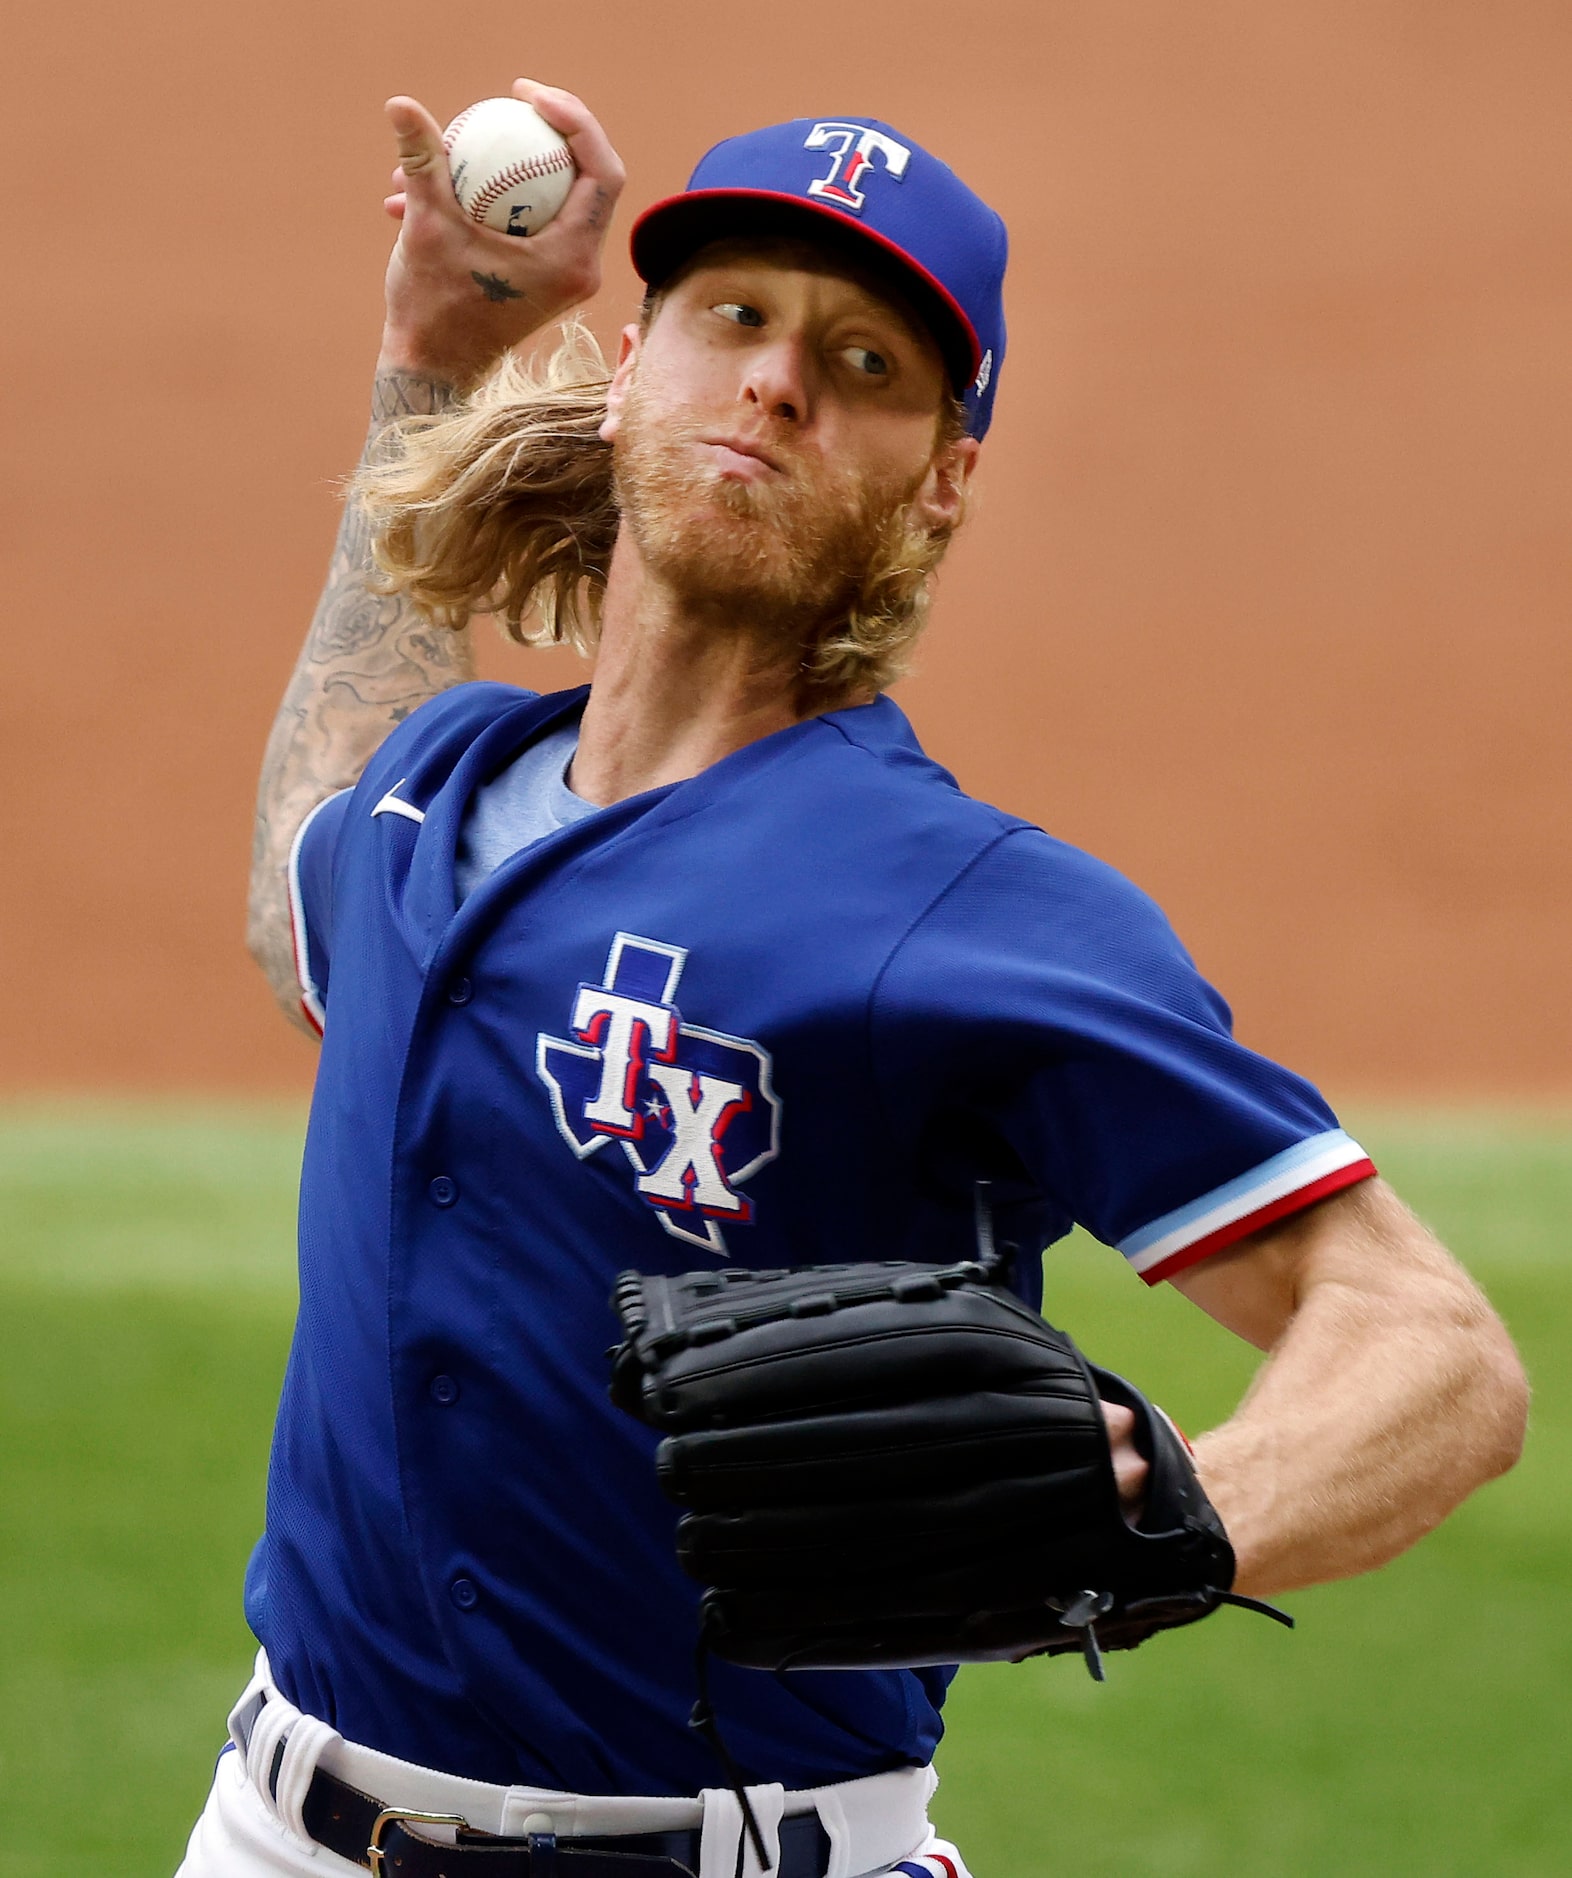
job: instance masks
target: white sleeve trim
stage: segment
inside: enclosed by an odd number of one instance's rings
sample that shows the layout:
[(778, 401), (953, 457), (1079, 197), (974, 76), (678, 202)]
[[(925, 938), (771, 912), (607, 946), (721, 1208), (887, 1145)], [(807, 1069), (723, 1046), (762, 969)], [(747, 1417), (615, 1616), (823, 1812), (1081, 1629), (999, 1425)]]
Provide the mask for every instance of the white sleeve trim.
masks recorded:
[(1156, 1220), (1121, 1242), (1119, 1248), (1138, 1272), (1146, 1274), (1167, 1261), (1281, 1201), (1346, 1170), (1369, 1162), (1365, 1149), (1339, 1128), (1305, 1139), (1239, 1177)]
[(302, 820), (293, 839), (288, 857), (287, 876), (293, 955), (302, 1010), (320, 1036), (325, 1024), (325, 1007), (316, 983), (309, 952), (309, 941), (300, 876), (300, 859), (306, 834), (313, 821), (329, 804), (352, 791), (345, 789), (323, 799)]

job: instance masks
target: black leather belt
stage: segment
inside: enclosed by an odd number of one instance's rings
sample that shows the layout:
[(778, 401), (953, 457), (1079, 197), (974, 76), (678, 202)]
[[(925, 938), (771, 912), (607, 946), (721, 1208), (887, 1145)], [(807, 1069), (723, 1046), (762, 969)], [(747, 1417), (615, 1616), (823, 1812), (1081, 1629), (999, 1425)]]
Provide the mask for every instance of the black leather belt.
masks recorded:
[[(526, 1838), (505, 1838), (474, 1831), (458, 1816), (391, 1807), (317, 1768), (301, 1812), (311, 1839), (382, 1878), (694, 1878), (699, 1866), (700, 1829), (635, 1834), (562, 1836), (538, 1833)], [(783, 1818), (779, 1825), (780, 1862), (772, 1878), (826, 1878), (831, 1843), (816, 1812)], [(439, 1844), (417, 1835), (422, 1824), (456, 1827), (457, 1844)]]

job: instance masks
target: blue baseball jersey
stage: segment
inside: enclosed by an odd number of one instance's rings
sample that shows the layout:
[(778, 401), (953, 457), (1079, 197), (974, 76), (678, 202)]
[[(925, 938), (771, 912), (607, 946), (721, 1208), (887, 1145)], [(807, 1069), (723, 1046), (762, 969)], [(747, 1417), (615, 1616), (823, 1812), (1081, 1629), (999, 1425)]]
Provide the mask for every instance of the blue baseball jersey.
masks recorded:
[[(1226, 1007), (1200, 977), (1156, 906), (1111, 869), (965, 793), (923, 751), (890, 699), (816, 718), (749, 745), (697, 776), (559, 827), (457, 896), (454, 871), (467, 804), (537, 738), (572, 721), (585, 698), (474, 683), (435, 698), (389, 735), (356, 788), (321, 805), (296, 839), (290, 875), (302, 1004), (324, 1035), (301, 1178), (299, 1316), (274, 1440), (266, 1526), (247, 1580), (247, 1611), (285, 1695), (361, 1744), (478, 1779), (590, 1792), (692, 1793), (720, 1778), (708, 1748), (689, 1731), (698, 1589), (680, 1573), (649, 1432), (609, 1404), (607, 1351), (620, 1334), (608, 1300), (619, 1271), (968, 1255), (974, 1181), (992, 1181), (1001, 1236), (1036, 1250), (1081, 1222), (1152, 1280), (1373, 1170), (1310, 1085), (1234, 1042)], [(729, 1746), (752, 1778), (806, 1787), (929, 1759), (938, 1739), (946, 1671), (763, 1674), (715, 1664), (712, 1683)], [(1037, 1260), (1025, 1259), (1022, 1286), (1038, 1302)]]

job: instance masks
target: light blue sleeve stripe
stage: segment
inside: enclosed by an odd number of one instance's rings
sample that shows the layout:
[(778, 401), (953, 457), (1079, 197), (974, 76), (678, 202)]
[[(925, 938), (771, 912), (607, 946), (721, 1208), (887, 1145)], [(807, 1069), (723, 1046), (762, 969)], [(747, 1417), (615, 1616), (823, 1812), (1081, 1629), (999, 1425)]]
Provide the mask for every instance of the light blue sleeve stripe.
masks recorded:
[(1357, 1147), (1341, 1128), (1309, 1137), (1196, 1200), (1157, 1219), (1120, 1243), (1119, 1250), (1129, 1257), (1137, 1256), (1154, 1244), (1209, 1214), (1227, 1210), (1233, 1203), (1244, 1200), (1305, 1165), (1324, 1158), (1330, 1150)]

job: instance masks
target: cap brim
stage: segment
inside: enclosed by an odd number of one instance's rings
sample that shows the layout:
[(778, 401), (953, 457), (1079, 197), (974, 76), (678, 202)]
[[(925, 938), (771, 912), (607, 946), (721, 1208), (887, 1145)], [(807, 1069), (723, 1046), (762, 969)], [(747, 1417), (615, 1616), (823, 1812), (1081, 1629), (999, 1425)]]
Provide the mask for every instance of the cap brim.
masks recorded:
[(633, 226), (630, 242), (634, 267), (647, 286), (658, 288), (706, 244), (740, 236), (795, 235), (821, 245), (844, 248), (851, 256), (890, 274), (938, 343), (957, 396), (965, 396), (980, 372), (983, 348), (969, 319), (949, 291), (895, 242), (835, 209), (780, 191), (733, 189), (694, 190), (659, 201), (644, 211)]

